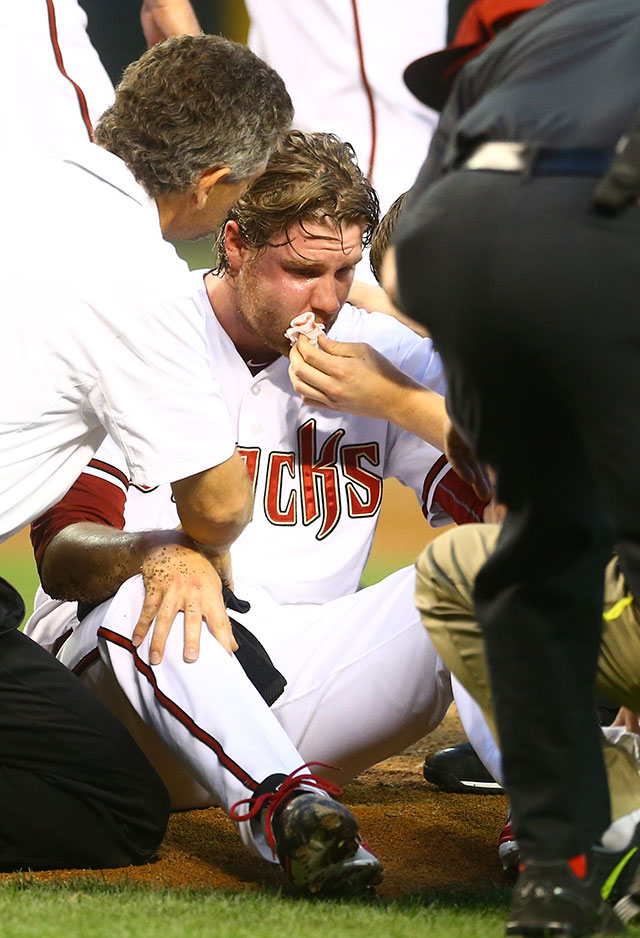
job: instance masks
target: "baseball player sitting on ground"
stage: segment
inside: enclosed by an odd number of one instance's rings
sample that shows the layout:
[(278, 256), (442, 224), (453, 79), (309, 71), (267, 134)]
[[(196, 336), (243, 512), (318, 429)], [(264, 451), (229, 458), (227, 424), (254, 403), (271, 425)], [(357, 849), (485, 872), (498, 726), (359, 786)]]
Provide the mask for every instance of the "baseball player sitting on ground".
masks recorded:
[[(291, 132), (272, 157), (265, 174), (230, 213), (221, 236), (218, 271), (193, 273), (193, 292), (206, 320), (212, 368), (221, 386), (255, 492), (254, 519), (232, 548), (234, 590), (250, 607), (227, 595), (234, 620), (252, 631), (269, 653), (267, 680), (249, 674), (202, 625), (196, 593), (210, 580), (209, 562), (185, 543), (179, 530), (165, 551), (172, 560), (172, 582), (164, 568), (160, 609), (156, 561), (147, 559), (149, 541), (178, 527), (178, 518), (167, 486), (145, 492), (129, 484), (126, 465), (114, 441), (108, 440), (64, 499), (34, 523), (32, 537), (45, 591), (40, 591), (26, 632), (80, 676), (128, 727), (167, 783), (175, 809), (219, 804), (235, 820), (245, 846), (272, 861), (278, 859), (291, 881), (312, 891), (343, 887), (355, 891), (380, 879), (379, 861), (359, 842), (354, 816), (330, 797), (341, 783), (425, 735), (441, 721), (452, 699), (450, 679), (421, 624), (414, 605), (415, 569), (399, 570), (380, 583), (357, 592), (376, 526), (384, 477), (395, 476), (415, 490), (432, 525), (479, 519), (486, 503), (458, 480), (437, 448), (385, 421), (322, 411), (304, 403), (289, 381), (287, 328), (296, 315), (308, 313), (337, 340), (367, 341), (415, 380), (441, 392), (443, 371), (429, 339), (422, 339), (388, 316), (366, 313), (345, 303), (355, 266), (378, 218), (377, 197), (353, 160), (352, 148), (330, 135)], [(304, 770), (310, 761), (326, 764), (321, 777)], [(186, 557), (199, 575), (182, 576)], [(157, 612), (153, 637), (147, 629)]]

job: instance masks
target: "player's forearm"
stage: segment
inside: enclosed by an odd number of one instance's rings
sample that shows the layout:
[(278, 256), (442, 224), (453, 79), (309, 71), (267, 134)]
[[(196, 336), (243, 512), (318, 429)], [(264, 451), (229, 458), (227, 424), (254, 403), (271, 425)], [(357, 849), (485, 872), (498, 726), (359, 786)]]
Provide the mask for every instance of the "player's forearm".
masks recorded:
[(140, 16), (143, 32), (149, 48), (169, 37), (184, 34), (196, 35), (202, 32), (201, 28), (194, 10), (189, 0), (143, 0)]
[(58, 533), (47, 547), (42, 560), (40, 571), (43, 588), (51, 596), (58, 599), (100, 602), (110, 598), (126, 580), (141, 572), (142, 563), (154, 549), (171, 544), (183, 544), (189, 547), (193, 542), (184, 534), (175, 530), (163, 530), (129, 533), (101, 524), (81, 522), (70, 525)]
[(387, 419), (404, 429), (413, 433), (444, 452), (445, 446), (444, 432), (446, 413), (445, 397), (413, 383), (403, 387), (397, 386), (388, 398), (387, 411)]
[(251, 519), (253, 507), (253, 493), (247, 470), (237, 450), (229, 460), (204, 472), (173, 483), (172, 488), (176, 505), (184, 531), (204, 548), (210, 551), (223, 551), (229, 548)]

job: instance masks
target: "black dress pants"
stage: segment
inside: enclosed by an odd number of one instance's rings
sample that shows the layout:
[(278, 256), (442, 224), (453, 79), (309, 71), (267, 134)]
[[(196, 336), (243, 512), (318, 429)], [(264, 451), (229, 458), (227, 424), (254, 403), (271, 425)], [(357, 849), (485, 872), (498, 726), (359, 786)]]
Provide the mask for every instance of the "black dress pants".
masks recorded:
[[(0, 632), (0, 871), (23, 869), (113, 867), (144, 861), (154, 854), (164, 835), (169, 813), (169, 798), (163, 783), (123, 726), (76, 677), (39, 646), (17, 630)], [(5, 591), (3, 606), (8, 605)]]
[(603, 571), (616, 541), (634, 594), (640, 594), (640, 209), (634, 204), (618, 218), (601, 218), (589, 208), (595, 178), (532, 177), (500, 172), (460, 170), (443, 178), (420, 196), (403, 222), (396, 250), (402, 304), (407, 313), (427, 325), (443, 358), (449, 383), (448, 405), (453, 416), (498, 475), (498, 496), (509, 509), (498, 548), (477, 579), (475, 596), (478, 616), (484, 630), (507, 788), (512, 801), (515, 831), (525, 856), (549, 859), (573, 857), (598, 840), (609, 821), (609, 803), (594, 705), (596, 664), (601, 627)]

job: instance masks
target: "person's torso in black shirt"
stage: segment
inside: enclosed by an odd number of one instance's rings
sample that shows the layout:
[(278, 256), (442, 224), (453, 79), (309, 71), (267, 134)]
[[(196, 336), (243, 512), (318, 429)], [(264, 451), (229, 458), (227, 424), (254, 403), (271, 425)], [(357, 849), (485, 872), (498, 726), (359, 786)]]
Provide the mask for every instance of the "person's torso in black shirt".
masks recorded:
[(420, 176), (421, 189), (440, 174), (443, 159), (452, 145), (466, 150), (485, 140), (515, 141), (550, 147), (589, 147), (612, 148), (640, 110), (640, 0), (550, 0), (544, 5), (524, 15), (499, 35), (484, 52), (463, 67), (445, 108), (426, 163)]

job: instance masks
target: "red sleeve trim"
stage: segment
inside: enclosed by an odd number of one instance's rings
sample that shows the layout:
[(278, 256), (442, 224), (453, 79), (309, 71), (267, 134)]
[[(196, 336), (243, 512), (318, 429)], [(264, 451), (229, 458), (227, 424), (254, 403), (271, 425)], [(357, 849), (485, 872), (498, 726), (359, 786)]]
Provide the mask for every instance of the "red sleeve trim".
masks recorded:
[(423, 487), (422, 495), (423, 515), (428, 516), (429, 494), (434, 482), (438, 475), (447, 464), (447, 458), (443, 453), (435, 462), (427, 474)]
[(361, 82), (367, 98), (370, 119), (371, 133), (371, 143), (367, 173), (368, 180), (372, 181), (376, 150), (377, 126), (376, 111), (372, 89), (366, 72), (364, 58), (364, 52), (359, 19), (358, 9), (356, 0), (351, 0), (355, 31), (358, 60)]
[(122, 530), (124, 526), (124, 507), (126, 499), (125, 492), (118, 486), (96, 476), (83, 473), (60, 501), (37, 519), (32, 522), (30, 534), (36, 561), (39, 570), (46, 548), (56, 534), (71, 524), (81, 522), (90, 522), (107, 525)]
[(112, 465), (96, 459), (92, 459), (89, 464), (89, 467), (100, 471), (112, 476), (122, 484), (126, 490), (129, 488), (130, 482), (129, 478), (119, 469)]
[(471, 486), (464, 482), (451, 467), (437, 484), (433, 497), (433, 501), (437, 502), (440, 506), (452, 519), (457, 524), (474, 523), (483, 522), (483, 513), (490, 499), (480, 499)]

